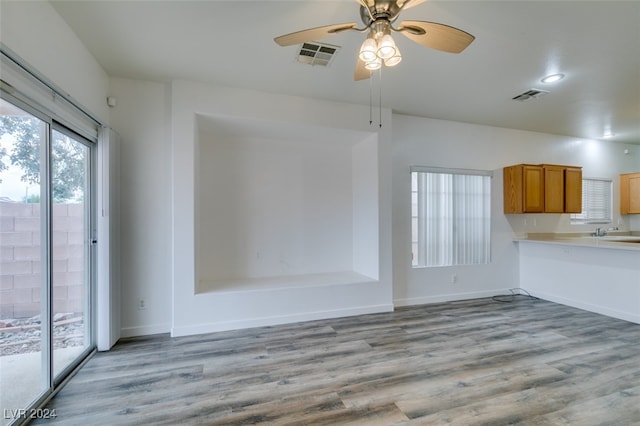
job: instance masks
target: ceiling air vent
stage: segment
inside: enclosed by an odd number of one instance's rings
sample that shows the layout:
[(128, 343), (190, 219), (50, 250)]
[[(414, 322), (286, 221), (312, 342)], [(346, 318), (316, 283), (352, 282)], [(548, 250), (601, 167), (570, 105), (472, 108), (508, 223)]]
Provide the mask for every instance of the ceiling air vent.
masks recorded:
[(314, 42), (306, 42), (301, 45), (299, 52), (297, 53), (296, 60), (301, 63), (312, 65), (327, 66), (332, 62), (334, 56), (340, 48), (339, 46), (325, 44)]
[(531, 100), (539, 98), (551, 92), (539, 89), (532, 88), (512, 98), (513, 100), (522, 101), (522, 102)]

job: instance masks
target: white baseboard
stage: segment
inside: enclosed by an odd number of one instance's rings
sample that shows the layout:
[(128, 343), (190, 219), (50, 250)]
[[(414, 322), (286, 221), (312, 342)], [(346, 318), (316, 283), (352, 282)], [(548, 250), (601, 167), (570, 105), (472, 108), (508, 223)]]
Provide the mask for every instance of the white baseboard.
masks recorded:
[(393, 305), (387, 304), (382, 305), (366, 306), (346, 309), (326, 311), (310, 312), (292, 315), (242, 319), (241, 320), (173, 327), (171, 329), (171, 336), (175, 337), (208, 333), (256, 327), (268, 326), (307, 321), (336, 318), (376, 313), (389, 312), (393, 311)]
[[(393, 311), (394, 307), (411, 306), (465, 300), (512, 294), (508, 289), (496, 289), (476, 292), (454, 293), (434, 296), (399, 299), (395, 299), (393, 305), (387, 304), (328, 311), (310, 312), (292, 315), (242, 319), (241, 320), (173, 327), (168, 324), (157, 324), (145, 326), (123, 327), (121, 333), (121, 338), (170, 333), (174, 337), (257, 327), (316, 320), (327, 319)], [(613, 310), (606, 307), (568, 299), (541, 292), (531, 291), (524, 289), (536, 297), (553, 302), (640, 324), (640, 315)]]
[(158, 324), (142, 326), (126, 327), (121, 328), (120, 338), (144, 336), (149, 335), (169, 333), (170, 331), (170, 323), (162, 324)]
[(447, 302), (490, 297), (498, 295), (511, 294), (510, 289), (494, 289), (492, 290), (487, 290), (475, 292), (455, 293), (434, 296), (398, 299), (394, 299), (394, 306), (409, 306)]
[(532, 295), (541, 299), (573, 307), (623, 320), (640, 324), (640, 315), (632, 313), (615, 310), (607, 307), (579, 301), (549, 294), (544, 292), (530, 291), (525, 289)]

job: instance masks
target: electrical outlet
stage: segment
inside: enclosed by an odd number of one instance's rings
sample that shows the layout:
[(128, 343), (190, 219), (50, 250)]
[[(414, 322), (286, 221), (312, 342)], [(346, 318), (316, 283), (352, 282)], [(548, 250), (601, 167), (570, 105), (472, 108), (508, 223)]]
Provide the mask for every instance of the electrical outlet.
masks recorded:
[(451, 282), (452, 284), (457, 283), (458, 279), (457, 273), (456, 275), (455, 273), (451, 275)]
[(141, 298), (138, 301), (138, 310), (145, 310), (146, 308), (146, 300)]

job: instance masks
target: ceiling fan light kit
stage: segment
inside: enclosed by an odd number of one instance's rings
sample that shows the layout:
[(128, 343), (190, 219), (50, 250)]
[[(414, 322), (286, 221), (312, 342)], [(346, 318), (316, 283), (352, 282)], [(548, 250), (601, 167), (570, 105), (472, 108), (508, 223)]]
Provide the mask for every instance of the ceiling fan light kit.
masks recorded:
[(397, 65), (402, 59), (400, 52), (391, 36), (390, 32), (387, 27), (386, 31), (376, 32), (373, 28), (369, 36), (362, 44), (358, 55), (359, 59), (365, 63), (365, 68), (371, 71), (379, 69), (384, 65), (389, 67)]

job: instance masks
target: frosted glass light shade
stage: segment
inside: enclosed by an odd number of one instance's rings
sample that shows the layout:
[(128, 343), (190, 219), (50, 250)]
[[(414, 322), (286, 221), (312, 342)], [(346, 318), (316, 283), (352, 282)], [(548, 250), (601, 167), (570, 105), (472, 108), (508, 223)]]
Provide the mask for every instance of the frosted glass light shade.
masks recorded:
[(402, 61), (402, 56), (399, 51), (396, 47), (396, 51), (395, 55), (390, 58), (384, 60), (384, 64), (388, 67), (392, 67), (398, 64)]
[(396, 52), (396, 46), (394, 41), (390, 34), (386, 34), (379, 40), (378, 44), (378, 48), (376, 52), (378, 57), (384, 60), (388, 59), (394, 56)]
[(366, 69), (372, 71), (380, 69), (382, 66), (382, 61), (381, 59), (376, 57), (374, 60), (366, 63), (365, 66)]
[(359, 57), (363, 62), (367, 63), (372, 61), (376, 59), (377, 44), (375, 40), (371, 38), (366, 38), (362, 44), (359, 53)]

